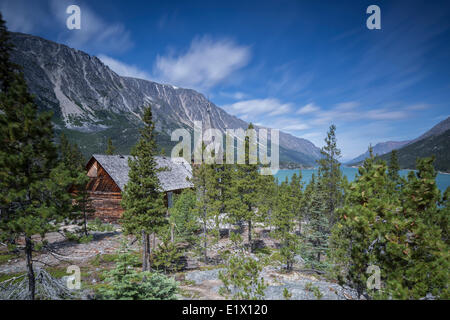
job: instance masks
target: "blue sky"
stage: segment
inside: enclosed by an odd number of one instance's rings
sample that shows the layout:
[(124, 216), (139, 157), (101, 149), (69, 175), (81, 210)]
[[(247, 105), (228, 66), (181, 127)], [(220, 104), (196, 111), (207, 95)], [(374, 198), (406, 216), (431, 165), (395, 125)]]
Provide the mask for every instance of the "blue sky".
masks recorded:
[[(415, 138), (449, 115), (450, 85), (450, 3), (446, 1), (182, 1), (89, 1), (61, 0), (39, 1), (0, 0), (0, 8), (11, 30), (38, 35), (96, 55), (119, 74), (133, 76), (198, 90), (219, 106), (245, 120), (270, 127), (274, 127), (308, 139), (320, 147), (330, 124), (336, 123), (338, 143), (343, 152), (343, 161), (365, 152), (368, 145), (390, 140), (398, 141)], [(81, 30), (67, 30), (65, 9), (71, 4), (78, 4), (81, 9)], [(366, 8), (373, 3), (381, 8), (381, 30), (366, 29)]]

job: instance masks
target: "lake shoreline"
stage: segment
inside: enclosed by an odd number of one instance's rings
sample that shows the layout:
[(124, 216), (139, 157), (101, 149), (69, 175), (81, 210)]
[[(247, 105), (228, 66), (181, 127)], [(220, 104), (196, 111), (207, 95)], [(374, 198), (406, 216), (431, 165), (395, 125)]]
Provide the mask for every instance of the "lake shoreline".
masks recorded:
[[(286, 178), (290, 179), (294, 173), (298, 175), (299, 170), (301, 171), (302, 177), (302, 182), (307, 184), (311, 180), (312, 174), (317, 175), (318, 168), (312, 168), (314, 169), (279, 169), (277, 173), (273, 176), (278, 180), (279, 183), (284, 182)], [(437, 173), (436, 180), (437, 185), (440, 191), (443, 192), (450, 186), (450, 173), (438, 171)], [(350, 182), (354, 181), (355, 177), (358, 173), (358, 167), (350, 166), (342, 166), (341, 170), (344, 176), (346, 176), (349, 181)], [(401, 169), (399, 172), (401, 176), (406, 177), (410, 171), (417, 172), (417, 169)]]

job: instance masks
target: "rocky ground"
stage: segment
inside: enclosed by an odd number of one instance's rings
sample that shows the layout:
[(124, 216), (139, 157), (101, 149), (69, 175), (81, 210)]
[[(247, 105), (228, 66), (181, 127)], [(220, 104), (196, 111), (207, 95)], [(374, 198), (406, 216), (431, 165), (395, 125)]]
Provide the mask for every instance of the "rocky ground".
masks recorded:
[[(45, 238), (48, 242), (47, 248), (35, 255), (34, 267), (49, 269), (55, 276), (61, 278), (65, 276), (66, 268), (70, 265), (76, 265), (81, 268), (83, 289), (82, 298), (88, 299), (93, 297), (95, 286), (101, 283), (103, 271), (112, 268), (114, 264), (113, 257), (123, 241), (123, 236), (119, 226), (115, 226), (114, 231), (104, 232), (92, 232), (93, 240), (87, 243), (79, 243), (72, 241), (67, 241), (60, 233), (51, 233)], [(295, 300), (324, 299), (340, 300), (349, 299), (357, 299), (356, 293), (349, 288), (344, 288), (328, 280), (322, 279), (317, 275), (302, 271), (303, 261), (300, 256), (297, 256), (293, 272), (285, 273), (279, 265), (267, 266), (263, 269), (261, 275), (268, 286), (265, 290), (265, 299), (284, 299), (283, 292), (285, 287), (291, 295), (291, 299)], [(222, 283), (219, 279), (220, 264), (216, 265), (206, 265), (199, 261), (193, 256), (188, 256), (187, 268), (173, 276), (180, 282), (181, 299), (225, 299), (218, 293)], [(7, 260), (3, 259), (0, 263), (0, 281), (11, 276), (26, 272), (26, 263), (23, 255), (5, 255), (6, 249), (3, 245), (0, 249), (0, 255), (11, 258)], [(221, 251), (229, 246), (229, 238), (225, 236), (217, 243), (211, 246), (209, 254), (216, 262)], [(262, 232), (259, 246), (273, 248), (277, 244)], [(138, 254), (140, 243), (132, 237), (127, 237), (126, 240), (132, 250)]]

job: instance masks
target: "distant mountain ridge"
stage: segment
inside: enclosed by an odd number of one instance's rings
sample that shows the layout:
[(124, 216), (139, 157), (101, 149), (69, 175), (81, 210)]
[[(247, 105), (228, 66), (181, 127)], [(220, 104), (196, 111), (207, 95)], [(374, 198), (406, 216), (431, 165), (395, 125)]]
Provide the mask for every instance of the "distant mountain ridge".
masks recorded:
[[(77, 142), (85, 155), (103, 152), (107, 138), (111, 137), (119, 152), (127, 154), (138, 138), (138, 128), (142, 123), (140, 117), (144, 105), (152, 104), (157, 129), (160, 133), (158, 143), (169, 148), (176, 143), (170, 141), (170, 133), (175, 129), (180, 127), (192, 130), (194, 121), (201, 121), (204, 128), (217, 128), (223, 132), (227, 129), (247, 128), (248, 123), (228, 113), (212, 103), (202, 94), (190, 89), (179, 88), (146, 80), (119, 76), (96, 57), (64, 45), (35, 36), (19, 33), (11, 33), (12, 41), (15, 46), (12, 56), (12, 60), (23, 67), (24, 75), (31, 92), (36, 96), (36, 101), (40, 109), (53, 111), (56, 130), (65, 132), (71, 140)], [(296, 137), (280, 131), (280, 159), (312, 166), (320, 156), (320, 149), (308, 140)]]
[[(391, 150), (382, 154), (378, 152), (378, 157), (383, 160), (389, 161), (392, 150), (397, 149), (397, 154), (400, 166), (405, 169), (411, 169), (415, 168), (417, 158), (435, 156), (435, 167), (437, 170), (450, 172), (450, 117), (448, 117), (417, 138), (410, 141), (399, 142), (404, 144), (396, 148), (394, 143), (386, 147), (388, 148), (394, 147)], [(368, 155), (368, 151), (366, 153), (356, 158), (350, 162), (353, 165), (360, 165), (365, 158), (364, 155)], [(374, 147), (374, 154), (377, 155), (377, 153)]]
[[(382, 155), (390, 152), (395, 149), (398, 149), (404, 146), (410, 142), (411, 141), (386, 141), (388, 142), (383, 142), (379, 143), (374, 146), (373, 147), (373, 154), (376, 155)], [(351, 164), (358, 163), (365, 160), (365, 159), (369, 157), (369, 151), (366, 151), (366, 152), (355, 158), (347, 162), (347, 163)]]

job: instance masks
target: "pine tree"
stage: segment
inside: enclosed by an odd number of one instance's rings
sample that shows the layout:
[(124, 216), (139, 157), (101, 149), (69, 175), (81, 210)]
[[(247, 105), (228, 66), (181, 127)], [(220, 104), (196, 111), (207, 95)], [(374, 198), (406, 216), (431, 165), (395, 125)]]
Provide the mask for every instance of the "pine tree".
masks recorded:
[[(449, 255), (448, 244), (444, 240), (448, 227), (445, 208), (439, 207), (440, 194), (435, 182), (436, 174), (431, 159), (420, 159), (417, 163), (418, 173), (410, 172), (404, 187), (400, 190), (393, 189), (385, 162), (375, 162), (372, 153), (359, 170), (359, 175), (349, 188), (343, 208), (337, 211), (339, 219), (333, 230), (330, 252), (340, 279), (350, 284), (361, 294), (374, 298), (413, 299), (423, 298), (429, 294), (442, 299), (448, 299), (448, 279)], [(379, 267), (382, 286), (380, 290), (368, 289), (367, 284), (368, 277), (367, 268), (372, 265)]]
[(304, 216), (304, 211), (305, 201), (303, 193), (304, 183), (300, 180), (302, 180), (302, 174), (299, 169), (299, 174), (294, 173), (291, 179), (290, 184), (290, 188), (292, 195), (292, 207), (293, 213), (298, 224), (298, 232), (301, 233), (301, 227)]
[(318, 173), (318, 178), (320, 181), (320, 185), (324, 188), (323, 193), (325, 196), (324, 200), (326, 204), (326, 210), (331, 227), (335, 221), (335, 211), (340, 205), (342, 201), (342, 173), (340, 169), (340, 164), (339, 160), (341, 153), (340, 149), (337, 148), (336, 131), (336, 125), (331, 125), (325, 139), (325, 145), (321, 150), (322, 158), (318, 162), (319, 166)]
[(107, 148), (105, 152), (108, 155), (114, 155), (116, 147), (115, 149), (115, 147), (112, 142), (112, 139), (110, 138), (108, 138), (107, 143)]
[(399, 173), (400, 167), (398, 161), (397, 150), (392, 150), (391, 155), (391, 156), (388, 168), (388, 176), (391, 180), (397, 184), (400, 183), (400, 177)]
[[(248, 136), (245, 139), (245, 160), (244, 164), (237, 164), (231, 175), (232, 179), (229, 188), (229, 197), (227, 200), (227, 209), (230, 215), (231, 222), (239, 224), (246, 220), (248, 227), (248, 242), (249, 250), (252, 251), (252, 224), (255, 220), (256, 216), (255, 208), (257, 203), (258, 186), (259, 176), (258, 164), (250, 164), (250, 142)], [(251, 123), (248, 128), (249, 130), (254, 129), (253, 125)]]
[(25, 238), (25, 250), (30, 299), (35, 299), (35, 280), (33, 266), (33, 252), (36, 248), (32, 236), (38, 234), (43, 238), (49, 231), (56, 231), (59, 227), (59, 223), (64, 221), (71, 208), (71, 198), (68, 192), (69, 182), (67, 178), (67, 171), (57, 163), (57, 156), (56, 149), (53, 143), (53, 131), (50, 112), (38, 114), (37, 106), (29, 92), (23, 76), (8, 60), (11, 48), (7, 31), (3, 20), (0, 19), (0, 73), (1, 77), (0, 108), (0, 204), (1, 211), (0, 228), (0, 238), (14, 239)]
[(152, 116), (151, 108), (150, 106), (145, 109), (143, 117), (144, 127), (140, 130), (141, 138), (133, 149), (128, 163), (130, 168), (129, 175), (129, 180), (126, 186), (123, 194), (122, 205), (124, 209), (122, 220), (124, 232), (128, 234), (133, 234), (141, 239), (143, 243), (143, 251), (142, 255), (143, 263), (143, 271), (147, 271), (151, 270), (151, 259), (150, 236), (151, 234), (155, 235), (167, 222), (163, 194), (157, 175), (158, 171), (164, 170), (164, 168), (157, 169), (157, 164), (155, 158), (156, 152), (155, 131), (155, 127)]
[[(195, 211), (196, 215), (200, 220), (203, 232), (202, 236), (203, 238), (201, 250), (203, 254), (203, 259), (206, 264), (208, 260), (207, 255), (207, 248), (211, 241), (210, 237), (211, 235), (214, 242), (219, 239), (219, 222), (220, 215), (223, 211), (223, 190), (224, 184), (223, 186), (220, 180), (221, 174), (219, 168), (224, 165), (207, 164), (202, 160), (202, 164), (194, 168), (193, 175), (193, 181), (197, 196)], [(214, 225), (211, 225), (211, 220), (214, 221)]]
[(382, 268), (377, 258), (377, 251), (380, 252), (386, 241), (382, 229), (387, 227), (389, 222), (385, 214), (396, 211), (399, 205), (399, 198), (397, 194), (391, 194), (387, 174), (386, 165), (382, 163), (376, 163), (371, 151), (370, 157), (365, 160), (363, 166), (359, 168), (359, 174), (347, 190), (344, 206), (337, 211), (338, 220), (333, 229), (330, 241), (330, 258), (334, 264), (339, 281), (349, 284), (355, 288), (359, 295), (370, 296), (367, 292), (367, 277), (366, 270), (371, 264)]
[(325, 256), (328, 246), (328, 240), (330, 232), (329, 225), (329, 220), (326, 214), (326, 202), (322, 201), (325, 197), (323, 192), (324, 188), (320, 184), (320, 180), (316, 183), (313, 179), (310, 185), (310, 199), (307, 216), (308, 221), (306, 229), (304, 233), (305, 245), (305, 257), (314, 269), (323, 269), (322, 257)]
[(296, 202), (296, 198), (294, 198), (292, 191), (287, 178), (286, 181), (282, 182), (278, 188), (277, 197), (277, 204), (274, 213), (273, 225), (275, 226), (275, 237), (281, 241), (280, 255), (284, 258), (286, 265), (286, 270), (291, 271), (293, 266), (294, 258), (298, 248), (298, 238), (294, 232), (295, 226), (296, 210), (292, 210)]
[(74, 195), (74, 202), (71, 217), (76, 220), (82, 219), (80, 225), (82, 226), (84, 235), (88, 236), (87, 222), (88, 216), (92, 215), (95, 211), (87, 187), (90, 178), (86, 175), (85, 168), (85, 160), (77, 144), (71, 144), (63, 132), (60, 136), (60, 159), (65, 169), (69, 173), (67, 177), (71, 180), (71, 189)]
[(6, 92), (12, 84), (16, 78), (16, 74), (21, 68), (16, 64), (11, 62), (10, 58), (10, 54), (14, 47), (10, 40), (10, 35), (6, 27), (6, 23), (3, 19), (1, 12), (0, 13), (0, 92)]
[(175, 225), (175, 237), (179, 238), (182, 241), (186, 241), (190, 244), (196, 244), (197, 240), (196, 232), (201, 228), (198, 222), (198, 218), (195, 212), (196, 200), (195, 193), (191, 190), (183, 190), (180, 195), (176, 195), (174, 202), (173, 207), (169, 209), (171, 222)]

